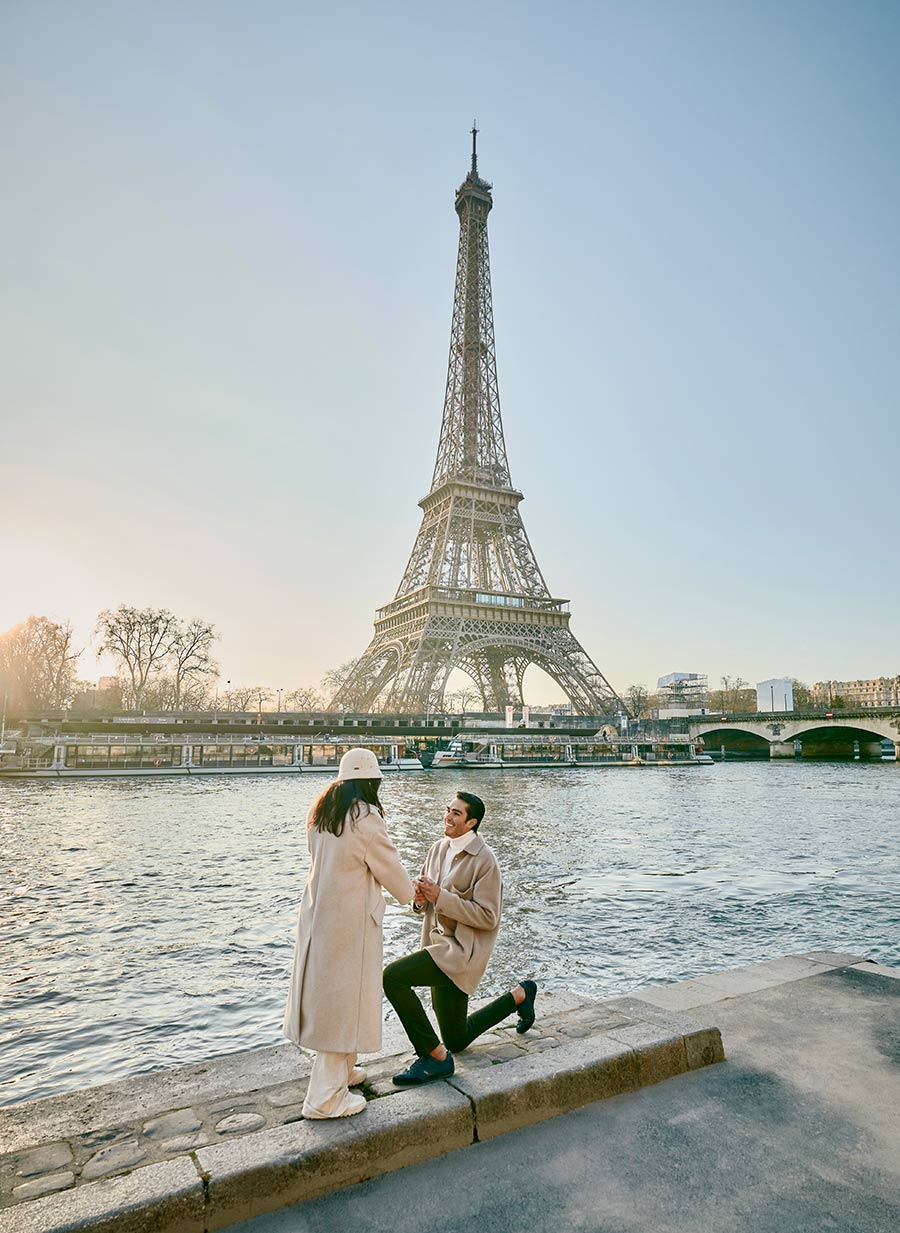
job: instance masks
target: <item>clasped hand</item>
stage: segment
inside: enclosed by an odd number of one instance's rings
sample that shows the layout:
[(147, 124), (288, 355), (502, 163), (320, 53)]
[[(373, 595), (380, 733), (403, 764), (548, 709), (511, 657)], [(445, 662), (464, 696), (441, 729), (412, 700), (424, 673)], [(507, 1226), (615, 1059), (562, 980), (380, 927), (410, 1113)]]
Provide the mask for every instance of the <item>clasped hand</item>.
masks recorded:
[(423, 875), (421, 875), (414, 880), (415, 901), (420, 904), (427, 902), (435, 903), (439, 895), (441, 889), (438, 883)]

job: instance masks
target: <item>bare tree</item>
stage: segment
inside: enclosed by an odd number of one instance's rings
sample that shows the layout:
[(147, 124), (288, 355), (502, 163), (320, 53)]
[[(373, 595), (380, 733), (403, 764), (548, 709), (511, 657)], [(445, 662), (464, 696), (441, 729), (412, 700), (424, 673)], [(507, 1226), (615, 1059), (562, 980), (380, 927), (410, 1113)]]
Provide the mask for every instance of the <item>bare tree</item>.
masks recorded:
[[(358, 657), (345, 662), (337, 667), (329, 670), (323, 675), (321, 686), (326, 699), (326, 707), (333, 708), (335, 697), (343, 687), (359, 663)], [(344, 711), (361, 710), (365, 701), (365, 697), (362, 685), (342, 695), (340, 709)]]
[(169, 660), (173, 685), (172, 696), (172, 709), (179, 710), (186, 706), (185, 697), (187, 693), (197, 694), (199, 685), (204, 698), (208, 690), (209, 682), (218, 675), (218, 664), (212, 659), (211, 648), (217, 636), (213, 626), (195, 617), (185, 624), (179, 624), (171, 641)]
[(792, 681), (792, 693), (794, 710), (806, 710), (814, 704), (813, 693), (810, 687), (805, 683), (795, 678)]
[[(212, 700), (208, 681), (204, 679), (182, 681), (179, 685), (173, 673), (168, 671), (161, 671), (150, 678), (145, 689), (142, 700), (142, 709), (165, 712), (174, 710), (197, 711), (212, 709)], [(128, 679), (122, 674), (119, 679), (125, 691), (128, 687)]]
[(445, 704), (449, 709), (458, 711), (463, 715), (476, 703), (481, 700), (480, 693), (474, 685), (469, 686), (464, 684), (455, 692), (445, 696)]
[(632, 684), (627, 687), (624, 697), (630, 713), (634, 719), (639, 720), (649, 713), (649, 692), (642, 684)]
[(299, 712), (322, 711), (326, 705), (321, 692), (311, 687), (300, 687), (289, 692), (285, 696), (284, 701), (287, 709)]
[(95, 632), (99, 637), (98, 657), (105, 652), (111, 655), (121, 668), (127, 691), (127, 701), (131, 708), (140, 709), (144, 704), (144, 696), (151, 676), (161, 671), (178, 632), (178, 620), (169, 610), (148, 608), (140, 610), (121, 604), (115, 611), (105, 610), (99, 614)]
[(359, 662), (359, 658), (353, 658), (334, 668), (330, 669), (324, 673), (321, 682), (322, 689), (328, 697), (332, 697), (345, 683)]
[(228, 710), (236, 712), (247, 712), (261, 710), (263, 702), (271, 698), (273, 692), (266, 687), (255, 685), (253, 686), (244, 686), (232, 687), (225, 696), (226, 703)]
[(733, 677), (724, 674), (720, 679), (722, 686), (721, 690), (710, 693), (710, 704), (713, 708), (723, 711), (755, 711), (756, 696), (754, 690), (748, 688), (748, 682), (739, 676)]
[(75, 665), (79, 655), (72, 645), (72, 630), (69, 624), (60, 624), (45, 617), (31, 617), (0, 636), (0, 701), (6, 696), (8, 709), (12, 712), (47, 709), (58, 710), (70, 705), (76, 687)]

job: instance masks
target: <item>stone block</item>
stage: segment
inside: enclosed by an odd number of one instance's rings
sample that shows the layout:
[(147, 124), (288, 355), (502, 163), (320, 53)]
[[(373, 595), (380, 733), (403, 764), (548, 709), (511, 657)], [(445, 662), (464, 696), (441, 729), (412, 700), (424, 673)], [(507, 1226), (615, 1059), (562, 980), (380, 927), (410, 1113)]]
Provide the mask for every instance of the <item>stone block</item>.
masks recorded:
[(454, 1056), (456, 1070), (464, 1072), (471, 1069), (483, 1069), (492, 1065), (491, 1054), (482, 1050), (477, 1051), (468, 1050)]
[(160, 1150), (168, 1155), (187, 1153), (210, 1142), (212, 1137), (202, 1129), (186, 1135), (177, 1136), (171, 1139), (163, 1140), (160, 1144)]
[(37, 1176), (15, 1187), (12, 1192), (13, 1201), (20, 1203), (50, 1193), (69, 1188), (74, 1185), (74, 1174), (69, 1171), (65, 1171)]
[(724, 1047), (720, 1030), (714, 1027), (710, 1027), (693, 1034), (685, 1034), (684, 1040), (687, 1056), (688, 1068), (692, 1070), (699, 1069), (725, 1061)]
[(307, 1088), (307, 1084), (292, 1084), (265, 1093), (266, 1101), (275, 1108), (280, 1108), (297, 1104), (302, 1104), (305, 1098)]
[(244, 1112), (228, 1116), (217, 1123), (215, 1127), (216, 1133), (224, 1135), (228, 1134), (243, 1133), (259, 1129), (265, 1124), (265, 1118), (254, 1112)]
[(487, 1056), (494, 1062), (503, 1062), (519, 1058), (527, 1053), (526, 1049), (514, 1043), (509, 1043), (491, 1047), (487, 1052)]
[(256, 1110), (258, 1104), (257, 1093), (237, 1093), (228, 1098), (210, 1103), (207, 1107), (210, 1114), (229, 1114)]
[(16, 1174), (22, 1177), (29, 1177), (62, 1169), (72, 1164), (73, 1158), (70, 1146), (66, 1143), (57, 1143), (38, 1148), (24, 1154), (17, 1163)]
[(681, 1034), (651, 1023), (635, 1023), (608, 1033), (610, 1039), (632, 1048), (636, 1055), (638, 1070), (638, 1086), (649, 1086), (687, 1071), (689, 1067), (685, 1042)]
[(133, 1130), (123, 1128), (118, 1125), (105, 1128), (99, 1128), (78, 1136), (75, 1141), (77, 1153), (81, 1158), (94, 1152), (97, 1148), (125, 1140), (133, 1137)]
[(686, 1043), (688, 1069), (697, 1069), (725, 1060), (725, 1056), (720, 1029), (702, 1007), (697, 1014), (679, 1013), (631, 998), (623, 998), (618, 1000), (624, 1010), (633, 1015), (633, 1023), (638, 1021), (663, 1029), (673, 1035), (681, 1035)]
[(557, 1048), (560, 1043), (559, 1039), (549, 1036), (543, 1036), (540, 1040), (529, 1043), (528, 1054), (534, 1054), (543, 1052), (549, 1049)]
[(26, 1205), (0, 1210), (0, 1233), (204, 1233), (204, 1200), (202, 1180), (189, 1158), (147, 1166), (126, 1176), (95, 1181), (67, 1191), (34, 1199)]
[(588, 1026), (576, 1024), (562, 1024), (557, 1028), (558, 1035), (571, 1039), (583, 1039), (592, 1035), (591, 1028)]
[(146, 1148), (141, 1147), (136, 1140), (125, 1140), (102, 1149), (89, 1159), (82, 1169), (82, 1179), (93, 1180), (106, 1175), (132, 1168), (147, 1156)]
[(143, 1134), (153, 1140), (162, 1140), (181, 1135), (187, 1135), (199, 1129), (202, 1123), (192, 1108), (188, 1108), (173, 1112), (147, 1122), (143, 1127)]
[(658, 1007), (675, 1011), (692, 1009), (696, 1007), (708, 1005), (723, 1000), (728, 996), (727, 992), (708, 983), (703, 977), (662, 986), (642, 988), (633, 995), (633, 999), (645, 1002)]
[(842, 952), (823, 951), (803, 952), (796, 957), (812, 961), (830, 967), (837, 967), (854, 965), (863, 962), (866, 957)]
[(630, 1047), (602, 1036), (586, 1040), (566, 1043), (547, 1053), (531, 1054), (489, 1070), (455, 1074), (449, 1082), (474, 1102), (476, 1129), (479, 1141), (491, 1138), (513, 1129), (535, 1123), (582, 1106), (639, 1087), (639, 1080), (636, 1054)]
[(355, 1117), (322, 1121), (305, 1121), (262, 1131), (201, 1149), (195, 1154), (208, 1181), (207, 1229), (211, 1233), (262, 1213), (269, 1212), (435, 1157), (473, 1142), (474, 1130), (471, 1105), (464, 1095), (441, 1082), (369, 1103), (365, 1111)]
[(871, 961), (863, 961), (862, 963), (854, 964), (853, 966), (855, 970), (865, 973), (871, 973), (898, 980), (900, 980), (900, 968), (890, 967)]
[(747, 972), (757, 972), (761, 975), (773, 977), (773, 982), (782, 983), (808, 977), (830, 969), (833, 965), (824, 963), (820, 963), (802, 956), (785, 956), (763, 961), (741, 970)]
[[(716, 973), (706, 974), (702, 977), (702, 982), (718, 991), (725, 997), (737, 997), (766, 990), (786, 982), (785, 979), (760, 965), (748, 965)], [(820, 967), (814, 972), (806, 973), (809, 975), (821, 973), (826, 968)]]

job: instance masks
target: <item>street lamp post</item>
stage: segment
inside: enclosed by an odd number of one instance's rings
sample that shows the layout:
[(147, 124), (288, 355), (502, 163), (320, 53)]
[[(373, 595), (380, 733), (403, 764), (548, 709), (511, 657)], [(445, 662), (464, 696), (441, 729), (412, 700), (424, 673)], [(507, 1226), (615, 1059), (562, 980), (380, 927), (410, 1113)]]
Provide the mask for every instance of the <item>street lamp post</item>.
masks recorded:
[(281, 711), (281, 702), (283, 691), (284, 693), (283, 687), (279, 687), (276, 692), (277, 692), (277, 711), (280, 715)]

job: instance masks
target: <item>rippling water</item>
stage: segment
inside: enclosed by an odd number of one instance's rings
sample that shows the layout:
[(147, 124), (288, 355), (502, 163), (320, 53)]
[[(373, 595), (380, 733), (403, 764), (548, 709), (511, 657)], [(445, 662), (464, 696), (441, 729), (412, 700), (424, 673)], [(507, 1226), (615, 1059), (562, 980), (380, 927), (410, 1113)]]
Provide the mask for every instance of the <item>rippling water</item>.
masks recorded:
[[(308, 805), (326, 782), (321, 776), (0, 782), (0, 848), (5, 899), (0, 925), (0, 1103), (11, 1103), (278, 1041), (296, 914), (308, 866), (303, 823)], [(623, 769), (468, 773), (464, 786), (483, 795), (489, 810), (481, 831), (498, 854), (506, 881), (504, 925), (481, 993), (495, 993), (532, 974), (545, 986), (604, 996), (781, 954), (816, 949), (847, 949), (900, 965), (900, 764), (808, 764), (788, 762), (647, 770)], [(434, 772), (394, 775), (384, 785), (389, 828), (411, 871), (441, 827), (443, 809), (460, 777)], [(385, 960), (417, 948), (418, 923), (396, 906), (385, 917)]]

